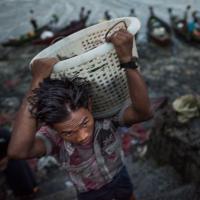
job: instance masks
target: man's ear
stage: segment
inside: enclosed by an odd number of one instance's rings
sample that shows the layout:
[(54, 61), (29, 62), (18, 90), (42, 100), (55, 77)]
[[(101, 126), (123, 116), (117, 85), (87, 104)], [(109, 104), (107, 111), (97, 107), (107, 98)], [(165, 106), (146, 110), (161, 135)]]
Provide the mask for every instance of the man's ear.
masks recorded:
[(92, 99), (93, 98), (89, 97), (88, 102), (88, 109), (91, 113), (92, 111)]

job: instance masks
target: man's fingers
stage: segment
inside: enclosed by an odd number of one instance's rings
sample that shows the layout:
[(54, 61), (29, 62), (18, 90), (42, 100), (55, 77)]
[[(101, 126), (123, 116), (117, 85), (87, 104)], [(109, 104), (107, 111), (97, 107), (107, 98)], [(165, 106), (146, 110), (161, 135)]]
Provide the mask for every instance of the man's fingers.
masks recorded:
[(111, 35), (106, 37), (106, 42), (113, 42), (113, 38), (114, 40), (115, 38), (118, 34), (118, 31), (115, 32)]
[(129, 32), (125, 29), (120, 29), (119, 31), (122, 32), (127, 33)]
[(116, 47), (121, 47), (123, 45), (128, 45), (126, 44), (131, 43), (132, 45), (133, 39), (133, 35), (126, 30), (122, 29), (118, 30), (120, 31), (117, 31), (110, 36), (106, 38), (107, 43), (108, 42), (110, 42)]
[(105, 38), (106, 42), (111, 42), (111, 36)]
[(113, 33), (110, 37), (115, 37), (119, 35), (124, 36), (130, 36), (131, 35), (127, 30), (121, 29)]
[(109, 36), (108, 36), (104, 39), (106, 39), (106, 42), (112, 42), (110, 41), (114, 38), (112, 37), (116, 37), (120, 31), (124, 30), (125, 29), (121, 29), (115, 32)]
[(120, 32), (119, 32), (115, 34), (110, 37), (109, 40), (111, 42), (115, 45), (119, 45), (124, 44), (132, 40), (131, 36), (130, 35), (126, 35)]

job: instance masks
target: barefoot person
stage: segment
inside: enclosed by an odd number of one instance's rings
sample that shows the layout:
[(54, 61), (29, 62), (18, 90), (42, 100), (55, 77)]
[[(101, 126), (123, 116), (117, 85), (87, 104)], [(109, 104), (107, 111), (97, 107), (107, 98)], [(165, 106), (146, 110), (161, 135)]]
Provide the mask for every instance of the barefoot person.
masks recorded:
[(107, 119), (98, 120), (94, 119), (92, 112), (92, 100), (89, 90), (89, 84), (80, 79), (70, 80), (66, 78), (61, 80), (53, 80), (49, 78), (51, 72), (53, 67), (58, 61), (54, 58), (47, 58), (33, 61), (32, 72), (33, 77), (30, 87), (24, 99), (17, 116), (8, 153), (11, 158), (26, 158), (39, 157), (50, 154), (56, 155), (60, 161), (65, 166), (70, 178), (77, 190), (79, 200), (109, 200), (113, 199), (120, 200), (134, 200), (133, 189), (131, 181), (121, 157), (120, 137), (116, 133), (116, 129), (118, 125), (125, 125), (129, 126), (134, 123), (146, 120), (151, 117), (150, 104), (146, 87), (141, 75), (137, 68), (137, 64), (132, 56), (132, 52), (133, 36), (126, 31), (121, 30), (112, 35), (107, 41), (112, 42), (115, 48), (121, 64), (125, 71), (129, 88), (131, 103), (123, 107), (118, 116), (117, 120)]

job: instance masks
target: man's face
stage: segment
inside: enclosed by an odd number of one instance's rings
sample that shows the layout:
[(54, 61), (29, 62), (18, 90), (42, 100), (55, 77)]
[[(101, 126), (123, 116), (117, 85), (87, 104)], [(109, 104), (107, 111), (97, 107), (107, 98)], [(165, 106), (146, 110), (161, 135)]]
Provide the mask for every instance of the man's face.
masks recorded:
[(90, 144), (91, 144), (93, 138), (94, 120), (94, 119), (90, 111), (91, 110), (89, 110), (85, 108), (81, 108), (79, 109), (71, 112), (70, 117), (65, 121), (57, 123), (54, 124), (53, 127), (65, 141), (72, 142), (70, 143), (86, 146)]

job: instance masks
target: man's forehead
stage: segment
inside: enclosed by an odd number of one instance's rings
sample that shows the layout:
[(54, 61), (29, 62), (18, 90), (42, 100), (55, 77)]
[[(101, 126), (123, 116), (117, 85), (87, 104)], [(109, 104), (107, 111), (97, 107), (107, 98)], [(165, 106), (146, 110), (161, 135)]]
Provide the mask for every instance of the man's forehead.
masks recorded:
[(80, 109), (74, 112), (71, 112), (69, 117), (65, 122), (65, 126), (71, 126), (69, 127), (73, 126), (78, 125), (88, 118), (88, 113), (86, 109)]
[(65, 122), (65, 125), (70, 126), (72, 126), (77, 124), (77, 125), (81, 123), (87, 119), (88, 117), (86, 115), (82, 115), (84, 116), (72, 117)]
[(75, 111), (72, 111), (70, 114), (64, 121), (60, 122), (54, 124), (54, 128), (59, 130), (60, 131), (70, 131), (75, 129), (80, 125), (86, 120), (90, 118), (90, 114), (89, 110), (82, 108)]

